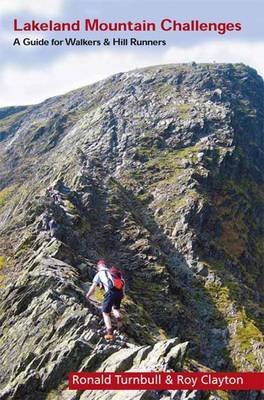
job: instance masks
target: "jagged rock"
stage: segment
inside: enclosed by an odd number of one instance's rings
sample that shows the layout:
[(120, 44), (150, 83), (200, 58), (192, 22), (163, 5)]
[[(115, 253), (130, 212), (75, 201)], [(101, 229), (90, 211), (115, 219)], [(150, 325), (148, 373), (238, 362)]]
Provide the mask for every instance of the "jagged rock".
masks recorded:
[[(141, 347), (133, 346), (126, 349), (122, 349), (113, 354), (102, 363), (100, 367), (100, 371), (118, 372), (121, 371), (153, 371), (178, 370), (182, 367), (187, 348), (188, 343), (179, 343), (178, 338), (173, 338), (173, 339), (161, 341), (152, 346), (143, 346)], [(127, 399), (161, 399), (162, 393), (143, 391), (130, 391), (125, 394)], [(114, 394), (110, 391), (101, 391), (95, 392), (91, 391), (87, 391), (81, 396), (81, 400), (93, 398), (95, 399), (104, 398), (108, 399), (116, 398), (116, 399), (120, 398), (120, 394)]]

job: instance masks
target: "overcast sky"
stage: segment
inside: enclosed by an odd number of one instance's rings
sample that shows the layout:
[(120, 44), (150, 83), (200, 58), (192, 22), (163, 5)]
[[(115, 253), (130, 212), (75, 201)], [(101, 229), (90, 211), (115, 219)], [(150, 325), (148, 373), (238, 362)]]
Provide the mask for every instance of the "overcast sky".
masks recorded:
[[(243, 62), (253, 67), (264, 77), (264, 41), (263, 37), (264, 15), (263, 0), (157, 0), (15, 0), (0, 0), (0, 60), (1, 64), (0, 77), (0, 106), (37, 103), (44, 99), (91, 83), (115, 73), (153, 64), (188, 62)], [(69, 21), (98, 18), (102, 21), (139, 21), (145, 20), (157, 22), (164, 18), (171, 18), (184, 23), (196, 18), (203, 22), (242, 22), (242, 32), (231, 32), (221, 35), (214, 32), (209, 33), (173, 32), (131, 33), (126, 36), (141, 39), (158, 39), (167, 41), (167, 46), (161, 47), (74, 47), (35, 47), (13, 46), (13, 42), (16, 37), (45, 38), (49, 39), (54, 38), (76, 37), (88, 39), (102, 39), (108, 36), (123, 37), (119, 32), (112, 35), (83, 32), (61, 33), (43, 33), (30, 34), (13, 32), (13, 21), (15, 17), (22, 23), (33, 19), (44, 22), (50, 19), (57, 21)]]

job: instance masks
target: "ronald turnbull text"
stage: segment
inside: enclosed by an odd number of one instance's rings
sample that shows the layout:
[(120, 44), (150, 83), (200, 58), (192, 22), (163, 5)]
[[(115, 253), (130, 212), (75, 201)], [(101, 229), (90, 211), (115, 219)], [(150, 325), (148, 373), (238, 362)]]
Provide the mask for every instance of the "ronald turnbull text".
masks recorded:
[(149, 32), (154, 31), (173, 32), (187, 32), (192, 31), (199, 32), (216, 32), (219, 34), (225, 34), (226, 32), (241, 31), (243, 26), (238, 22), (205, 22), (197, 20), (193, 20), (185, 22), (170, 18), (164, 18), (158, 23), (145, 20), (135, 22), (131, 21), (121, 22), (108, 22), (97, 19), (90, 19), (78, 20), (71, 22), (58, 22), (51, 20), (44, 22), (33, 20), (24, 22), (20, 22), (17, 18), (13, 20), (13, 27), (14, 31), (20, 31), (33, 32), (46, 31), (55, 32), (74, 31), (97, 32)]
[[(148, 374), (142, 373), (138, 373), (133, 376), (131, 374), (121, 373), (109, 373), (105, 372), (91, 375), (87, 372), (84, 377), (83, 374), (71, 373), (70, 379), (73, 385), (87, 385), (94, 389), (98, 387), (102, 389), (102, 387), (106, 388), (109, 387), (118, 385), (120, 390), (121, 389), (127, 386), (135, 386), (138, 388), (143, 385), (148, 385), (149, 389), (153, 388), (162, 387), (164, 379), (163, 373)], [(170, 378), (167, 381), (167, 386), (171, 385), (188, 387), (193, 389), (203, 385), (206, 389), (206, 386), (216, 385), (216, 387), (220, 389), (226, 385), (232, 386), (243, 385), (244, 381), (242, 376), (229, 376), (224, 374), (221, 376), (213, 376), (209, 373), (195, 374), (191, 374), (190, 376), (186, 376), (186, 374), (176, 373), (170, 374)]]

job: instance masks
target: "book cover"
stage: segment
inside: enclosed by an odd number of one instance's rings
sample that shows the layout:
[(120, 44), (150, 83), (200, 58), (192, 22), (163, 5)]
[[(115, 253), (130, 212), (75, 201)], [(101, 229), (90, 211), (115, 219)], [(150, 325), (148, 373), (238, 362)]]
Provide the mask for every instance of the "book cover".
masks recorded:
[(0, 400), (261, 400), (264, 388), (263, 295), (264, 223), (263, 14), (263, 1), (173, 0), (158, 1), (118, 0), (0, 0), (0, 285)]

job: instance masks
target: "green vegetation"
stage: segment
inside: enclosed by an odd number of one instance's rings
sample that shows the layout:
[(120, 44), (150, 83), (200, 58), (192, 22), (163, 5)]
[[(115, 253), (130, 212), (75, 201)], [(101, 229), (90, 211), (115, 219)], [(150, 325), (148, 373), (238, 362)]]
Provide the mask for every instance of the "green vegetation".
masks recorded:
[(245, 248), (245, 241), (239, 229), (240, 225), (235, 221), (225, 221), (222, 225), (222, 233), (219, 242), (220, 242), (229, 256), (238, 258), (242, 255)]
[[(212, 298), (217, 308), (223, 316), (228, 325), (234, 326), (237, 328), (230, 331), (230, 338), (229, 345), (232, 353), (232, 349), (236, 349), (236, 355), (232, 357), (234, 365), (239, 369), (244, 358), (251, 364), (254, 369), (258, 370), (260, 367), (257, 363), (253, 354), (252, 353), (253, 342), (258, 341), (262, 342), (264, 339), (263, 335), (256, 325), (254, 321), (248, 317), (244, 307), (240, 306), (232, 299), (237, 295), (239, 295), (240, 291), (237, 283), (233, 282), (229, 282), (223, 285), (217, 284), (214, 282), (207, 282), (205, 286)], [(230, 313), (231, 308), (233, 311)]]
[(150, 316), (141, 304), (136, 304), (130, 296), (126, 295), (122, 303), (122, 308), (126, 309), (125, 310), (124, 317), (124, 322), (127, 327), (128, 331), (130, 332), (130, 336), (134, 337), (139, 343), (146, 344), (153, 344), (153, 337), (159, 338), (160, 334), (159, 330)]
[(141, 194), (136, 196), (136, 199), (141, 202), (144, 206), (144, 204), (148, 204), (151, 201), (152, 197), (148, 192), (145, 192)]
[(246, 314), (244, 309), (239, 313), (239, 317), (238, 321), (241, 322), (237, 325), (236, 334), (236, 338), (239, 342), (241, 351), (245, 350), (246, 351), (251, 350), (252, 346), (252, 341), (261, 341), (263, 340), (263, 336), (259, 329), (255, 326), (253, 321), (248, 318)]
[(75, 207), (72, 203), (72, 202), (67, 199), (65, 200), (64, 201), (65, 206), (68, 210), (72, 211), (75, 210)]
[(158, 283), (152, 282), (151, 285), (146, 286), (146, 284), (145, 280), (139, 277), (133, 281), (133, 289), (140, 294), (140, 296), (147, 297), (149, 302), (149, 299), (155, 299), (155, 296), (159, 295), (163, 290), (164, 292), (164, 286), (160, 283)]
[[(183, 160), (187, 160), (191, 164), (197, 163), (197, 158), (196, 154), (199, 150), (199, 146), (191, 146), (185, 148), (174, 150), (167, 150), (159, 152), (159, 156), (153, 157), (143, 164), (142, 168), (135, 171), (130, 175), (135, 181), (135, 186), (128, 178), (126, 181), (126, 186), (136, 187), (138, 183), (144, 187), (144, 191), (137, 196), (137, 199), (143, 204), (149, 204), (153, 199), (152, 190), (159, 190), (160, 196), (155, 201), (155, 208), (162, 207), (163, 211), (162, 222), (170, 222), (175, 216), (175, 212), (187, 204), (188, 199), (192, 198), (193, 199), (198, 197), (197, 193), (193, 190), (188, 190), (180, 195), (177, 192), (169, 194), (167, 189), (173, 185), (179, 185), (180, 179), (184, 179), (185, 169), (183, 165)], [(153, 179), (153, 171), (155, 174), (155, 179)]]
[(61, 243), (57, 240), (54, 241), (47, 247), (46, 248), (44, 251), (44, 255), (46, 255), (55, 256), (55, 255), (59, 250), (61, 246)]
[(0, 256), (0, 270), (4, 268), (6, 265), (6, 260), (5, 256)]
[[(236, 179), (231, 179), (227, 176), (222, 176), (218, 178), (213, 196), (209, 200), (214, 207), (214, 224), (218, 224), (221, 228), (218, 235), (213, 235), (210, 231), (210, 253), (223, 254), (222, 258), (231, 261), (232, 268), (228, 268), (228, 264), (214, 258), (207, 263), (207, 268), (221, 280), (207, 283), (206, 288), (217, 308), (230, 328), (229, 348), (234, 366), (238, 369), (247, 368), (258, 370), (260, 367), (253, 344), (263, 342), (263, 336), (261, 332), (263, 324), (261, 319), (262, 311), (254, 295), (254, 291), (258, 285), (258, 280), (261, 275), (261, 269), (263, 264), (264, 242), (262, 233), (263, 221), (261, 213), (264, 196), (264, 189), (262, 185), (256, 185), (255, 180), (249, 176), (248, 170)], [(237, 160), (241, 164), (244, 157), (241, 152), (237, 152)], [(245, 264), (244, 255), (248, 256)]]
[(153, 147), (149, 147), (143, 145), (139, 147), (138, 147), (135, 154), (136, 154), (136, 157), (140, 159), (144, 159), (146, 161), (150, 158), (154, 156), (156, 151), (157, 150)]
[(168, 84), (161, 82), (163, 83), (159, 83), (159, 85), (156, 85), (156, 94), (157, 92), (159, 96), (163, 98), (164, 97), (174, 93), (175, 91), (174, 87), (172, 85)]
[[(238, 344), (239, 346), (239, 355), (241, 354), (252, 366), (255, 370), (259, 370), (261, 366), (257, 362), (256, 358), (252, 352), (252, 347), (255, 342), (262, 342), (263, 344), (264, 339), (263, 335), (260, 330), (256, 327), (254, 323), (246, 314), (243, 308), (236, 316), (236, 330), (234, 336), (231, 338), (230, 345), (234, 347)], [(238, 369), (240, 366), (239, 357), (235, 357), (237, 358), (233, 361)]]
[(163, 210), (162, 219), (162, 223), (169, 223), (175, 219), (176, 212), (186, 205), (188, 197), (187, 196), (179, 197), (174, 197), (168, 200), (164, 200), (160, 201), (157, 203), (160, 208), (161, 206)]
[[(258, 187), (255, 182), (248, 176), (242, 176), (239, 181), (234, 181), (227, 177), (221, 177), (218, 181), (212, 201), (215, 211), (214, 218), (221, 226), (221, 234), (214, 239), (215, 245), (218, 249), (222, 249), (233, 261), (239, 264), (239, 267), (243, 272), (245, 279), (247, 272), (242, 264), (241, 257), (245, 251), (250, 252), (252, 259), (257, 257), (259, 261), (263, 258), (261, 248), (262, 238), (259, 234), (259, 229), (257, 229), (257, 221), (255, 215), (255, 209), (258, 209), (264, 198), (264, 191), (260, 184)], [(257, 277), (258, 273), (256, 264), (250, 266), (251, 271), (249, 279), (252, 283), (252, 276)], [(255, 245), (249, 239), (254, 236)], [(259, 219), (258, 224), (262, 224), (261, 219)], [(250, 268), (248, 264), (247, 270)]]
[(16, 185), (12, 185), (6, 188), (1, 191), (0, 192), (0, 208), (4, 207), (5, 206), (12, 195), (16, 187)]
[[(0, 256), (0, 271), (4, 269), (6, 266), (6, 257), (4, 256)], [(1, 287), (3, 282), (5, 279), (5, 274), (0, 274), (0, 287)]]
[(232, 398), (232, 395), (226, 391), (216, 391), (217, 397), (217, 399), (222, 400), (228, 400)]
[(174, 150), (166, 150), (159, 153), (159, 156), (149, 161), (146, 165), (147, 169), (151, 169), (155, 166), (159, 171), (166, 172), (168, 171), (172, 173), (179, 172), (184, 168), (179, 163), (184, 159), (188, 159), (188, 161), (195, 162), (197, 158), (195, 153), (199, 151), (199, 146), (191, 146), (180, 149)]
[(183, 103), (178, 106), (179, 114), (182, 119), (187, 119), (189, 116), (189, 112), (191, 108), (191, 105), (187, 103)]
[(22, 116), (27, 112), (24, 110), (23, 110), (16, 113), (10, 115), (5, 118), (1, 119), (0, 122), (0, 131), (2, 131), (6, 130), (10, 127)]
[(53, 390), (49, 392), (46, 398), (46, 400), (60, 400), (62, 396), (60, 395), (62, 394), (55, 390)]
[[(136, 154), (141, 160), (145, 162), (144, 167), (149, 171), (156, 170), (156, 172), (161, 171), (164, 173), (169, 172), (179, 172), (184, 168), (180, 165), (182, 160), (186, 159), (190, 162), (194, 164), (197, 162), (197, 158), (196, 154), (200, 149), (198, 145), (191, 146), (179, 149), (172, 150), (168, 150), (160, 151), (155, 144), (153, 146), (149, 145), (142, 145), (137, 148)], [(136, 170), (131, 174), (136, 177), (141, 177), (143, 171)]]
[[(152, 198), (151, 192), (155, 189), (158, 188), (166, 192), (168, 184), (169, 185), (178, 183), (178, 179), (185, 174), (186, 169), (183, 164), (184, 160), (193, 165), (197, 163), (197, 157), (196, 153), (199, 151), (200, 147), (197, 145), (174, 150), (168, 150), (158, 151), (153, 147), (143, 146), (138, 148), (137, 153), (143, 162), (140, 168), (138, 168), (128, 174), (124, 174), (122, 177), (122, 183), (126, 188), (135, 191), (140, 184), (145, 189), (136, 197), (142, 204), (148, 204)], [(174, 198), (170, 200), (166, 200), (167, 203), (171, 201), (171, 208), (178, 208), (182, 206), (186, 203), (186, 199), (190, 197), (197, 197), (196, 192), (190, 190), (181, 197), (174, 196)], [(153, 179), (153, 173), (155, 173), (155, 179)], [(109, 182), (109, 183), (112, 187), (113, 183)]]
[(214, 282), (207, 281), (205, 287), (208, 291), (212, 297), (217, 306), (217, 308), (220, 312), (225, 313), (227, 310), (227, 305), (231, 303), (231, 301), (229, 297), (229, 291), (228, 287), (224, 286), (221, 286), (221, 285)]
[(24, 254), (30, 249), (30, 245), (32, 242), (32, 237), (29, 235), (28, 237), (24, 239), (22, 243), (18, 247), (14, 257), (17, 258), (18, 258)]

